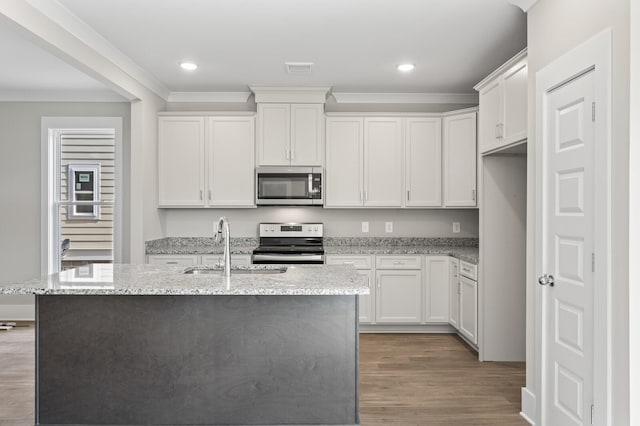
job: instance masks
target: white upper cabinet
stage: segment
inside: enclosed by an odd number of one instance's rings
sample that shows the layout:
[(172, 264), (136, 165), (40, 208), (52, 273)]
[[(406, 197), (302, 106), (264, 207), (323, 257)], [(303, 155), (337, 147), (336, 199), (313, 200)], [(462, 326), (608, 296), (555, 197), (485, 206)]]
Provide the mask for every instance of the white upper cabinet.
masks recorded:
[(364, 178), (365, 185), (364, 192), (364, 205), (372, 207), (400, 207), (402, 203), (402, 118), (364, 118), (364, 151), (365, 155)]
[(405, 182), (404, 207), (439, 207), (442, 203), (441, 193), (442, 183), (441, 179), (442, 173), (442, 155), (441, 118), (407, 118), (405, 122)]
[(227, 207), (253, 207), (255, 203), (254, 153), (255, 141), (255, 124), (254, 117), (209, 117), (207, 124), (207, 146), (208, 152), (207, 171), (208, 179), (207, 202), (208, 206)]
[(258, 108), (258, 162), (260, 166), (287, 165), (322, 166), (323, 116), (323, 104), (315, 104), (259, 103)]
[(251, 116), (222, 117), (162, 116), (159, 120), (159, 207), (254, 207), (255, 167), (255, 119)]
[(158, 165), (159, 175), (159, 207), (195, 207), (204, 206), (205, 174), (205, 121), (203, 117), (159, 117), (159, 161)]
[(475, 87), (479, 92), (479, 146), (482, 153), (488, 152), (527, 139), (527, 111), (528, 71), (526, 51), (522, 51), (502, 66)]
[(476, 140), (476, 112), (445, 117), (443, 121), (444, 133), (444, 205), (448, 207), (476, 207), (476, 173), (477, 163)]
[(360, 117), (329, 117), (326, 123), (326, 160), (325, 183), (325, 207), (361, 207), (363, 203), (363, 156), (364, 138), (363, 134), (364, 120)]

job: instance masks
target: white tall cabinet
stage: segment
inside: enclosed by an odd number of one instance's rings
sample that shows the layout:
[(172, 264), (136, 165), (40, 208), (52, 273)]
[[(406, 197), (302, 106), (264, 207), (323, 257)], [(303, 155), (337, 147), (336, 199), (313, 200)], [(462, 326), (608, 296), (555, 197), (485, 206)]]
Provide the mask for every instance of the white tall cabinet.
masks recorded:
[(444, 135), (444, 205), (448, 207), (476, 207), (477, 158), (476, 143), (476, 112), (448, 116), (443, 119)]
[(254, 116), (160, 116), (159, 121), (159, 207), (255, 207), (254, 183), (255, 121)]

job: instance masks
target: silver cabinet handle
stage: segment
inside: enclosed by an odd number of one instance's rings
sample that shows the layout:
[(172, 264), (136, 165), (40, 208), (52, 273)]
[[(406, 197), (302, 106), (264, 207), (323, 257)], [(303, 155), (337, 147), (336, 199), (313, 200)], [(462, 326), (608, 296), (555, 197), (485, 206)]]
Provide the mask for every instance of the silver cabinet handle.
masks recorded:
[(495, 127), (495, 138), (498, 139), (500, 138), (500, 124), (496, 124)]
[(290, 160), (290, 151), (288, 147), (285, 147), (285, 156), (287, 160)]
[(208, 191), (208, 198), (210, 202), (212, 199), (212, 191), (210, 188)]
[(201, 188), (200, 193), (200, 200), (203, 200), (203, 191)]
[(355, 261), (343, 261), (343, 264), (348, 265), (354, 265), (355, 263)]
[(293, 160), (295, 159), (295, 152), (292, 148), (290, 151), (290, 159)]
[(475, 203), (476, 199), (476, 191), (474, 188), (472, 191), (472, 199)]
[(177, 265), (178, 263), (178, 261), (167, 261), (166, 264), (169, 265)]
[(553, 275), (547, 274), (542, 275), (544, 276), (539, 277), (538, 281), (540, 285), (548, 285), (551, 287), (555, 286), (554, 285), (554, 279)]
[(407, 201), (410, 201), (410, 190), (407, 190)]
[(367, 201), (368, 199), (368, 195), (367, 191), (364, 191), (364, 201)]
[(367, 276), (367, 286), (370, 288), (371, 287), (370, 282), (370, 278), (371, 277)]

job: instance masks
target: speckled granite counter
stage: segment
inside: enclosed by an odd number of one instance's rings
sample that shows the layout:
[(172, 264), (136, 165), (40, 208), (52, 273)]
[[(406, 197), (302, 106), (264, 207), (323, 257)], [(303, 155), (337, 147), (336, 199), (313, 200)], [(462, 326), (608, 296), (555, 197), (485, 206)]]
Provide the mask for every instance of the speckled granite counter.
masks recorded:
[[(470, 263), (479, 264), (478, 238), (393, 238), (371, 237), (326, 237), (324, 246), (326, 254), (361, 254), (373, 255), (394, 254), (449, 255)], [(146, 254), (152, 255), (159, 254), (177, 255), (184, 254), (198, 255), (219, 254), (223, 252), (223, 245), (214, 242), (213, 238), (197, 237), (169, 237), (146, 242)], [(231, 238), (231, 250), (233, 254), (251, 254), (259, 242), (254, 238)]]
[[(87, 267), (70, 270), (24, 283), (0, 286), (0, 294), (73, 295), (275, 295), (346, 295), (369, 294), (369, 289), (365, 277), (359, 275), (352, 266), (317, 265), (289, 266), (285, 273), (255, 274), (233, 274), (228, 281), (220, 274), (209, 274), (195, 275), (183, 274), (185, 266), (163, 265), (121, 265), (95, 264)], [(254, 269), (279, 268), (276, 266), (254, 265), (240, 269)]]

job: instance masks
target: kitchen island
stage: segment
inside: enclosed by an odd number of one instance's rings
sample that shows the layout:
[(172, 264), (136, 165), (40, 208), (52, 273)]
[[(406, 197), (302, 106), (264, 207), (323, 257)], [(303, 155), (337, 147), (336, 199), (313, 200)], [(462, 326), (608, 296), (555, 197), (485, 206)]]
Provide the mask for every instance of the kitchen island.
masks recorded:
[(1, 294), (35, 294), (37, 303), (36, 424), (117, 425), (220, 425), (359, 424), (358, 403), (358, 295), (368, 293), (367, 281), (351, 266), (310, 266), (290, 267), (283, 273), (254, 266), (262, 271), (236, 271), (229, 279), (217, 274), (184, 274), (184, 267), (149, 265), (90, 265), (19, 285), (0, 287)]

